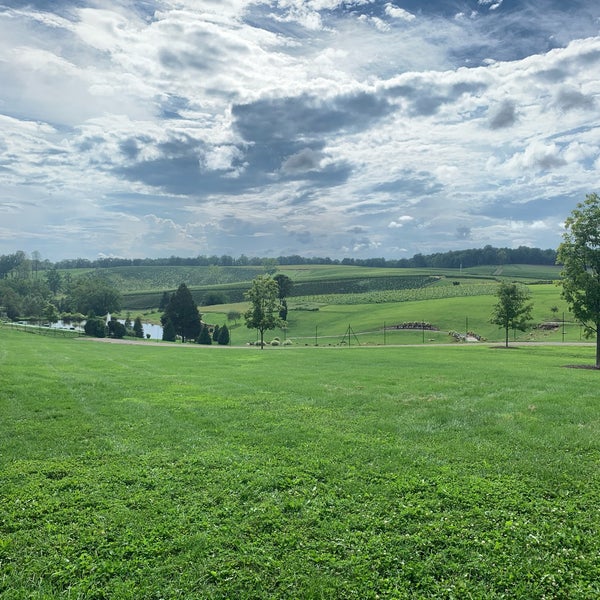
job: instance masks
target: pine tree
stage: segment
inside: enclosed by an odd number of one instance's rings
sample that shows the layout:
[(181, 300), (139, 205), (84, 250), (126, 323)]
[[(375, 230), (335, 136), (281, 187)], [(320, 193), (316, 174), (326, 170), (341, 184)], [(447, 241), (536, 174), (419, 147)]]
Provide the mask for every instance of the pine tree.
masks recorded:
[(183, 343), (188, 339), (196, 339), (200, 333), (201, 325), (200, 315), (196, 304), (189, 290), (183, 282), (176, 292), (171, 298), (161, 318), (161, 322), (164, 328), (167, 319), (171, 321), (177, 335), (181, 336)]
[(201, 328), (197, 341), (198, 344), (209, 345), (213, 344), (212, 343), (212, 339), (208, 328), (206, 325), (202, 325)]
[(143, 338), (144, 336), (144, 331), (143, 326), (141, 320), (141, 319), (138, 315), (134, 321), (133, 327), (134, 335), (137, 338)]
[(167, 291), (164, 291), (160, 302), (158, 307), (160, 311), (164, 311), (170, 302), (171, 296)]
[(163, 324), (163, 330), (162, 341), (168, 341), (172, 342), (176, 341), (176, 331), (170, 319), (167, 319)]
[(212, 335), (212, 337), (213, 341), (218, 342), (220, 330), (219, 325), (215, 325)]
[(230, 336), (229, 331), (226, 324), (225, 324), (220, 328), (219, 332), (218, 343), (220, 345), (229, 345), (230, 341)]

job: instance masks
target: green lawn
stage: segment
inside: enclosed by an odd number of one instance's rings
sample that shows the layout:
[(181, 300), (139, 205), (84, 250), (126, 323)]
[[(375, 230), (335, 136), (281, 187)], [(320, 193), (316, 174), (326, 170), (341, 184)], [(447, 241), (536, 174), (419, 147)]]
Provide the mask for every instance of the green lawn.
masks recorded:
[(475, 347), (234, 349), (228, 348), (134, 346), (36, 336), (3, 328), (0, 334), (0, 594), (3, 600), (65, 598), (100, 599), (462, 598), (591, 599), (600, 597), (600, 428), (597, 371), (564, 367), (594, 363), (593, 347), (533, 347), (504, 350), (484, 345)]

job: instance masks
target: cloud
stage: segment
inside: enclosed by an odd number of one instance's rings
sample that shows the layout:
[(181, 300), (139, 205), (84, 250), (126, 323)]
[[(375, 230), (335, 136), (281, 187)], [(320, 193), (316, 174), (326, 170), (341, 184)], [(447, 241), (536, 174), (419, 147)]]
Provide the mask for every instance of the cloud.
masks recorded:
[(391, 222), (388, 224), (388, 228), (401, 228), (408, 224), (412, 223), (414, 220), (414, 218), (408, 215), (404, 215)]
[(594, 110), (597, 106), (595, 98), (593, 96), (584, 94), (577, 89), (570, 87), (561, 87), (556, 93), (554, 102), (556, 107), (563, 111), (578, 110)]
[(527, 147), (524, 152), (516, 153), (507, 163), (507, 167), (511, 170), (515, 170), (519, 171), (523, 169), (546, 170), (553, 170), (565, 166), (567, 163), (565, 159), (561, 154), (561, 150), (557, 144), (547, 144), (540, 142), (534, 142)]
[[(231, 0), (136, 2), (37, 2), (5, 2), (0, 8), (0, 171), (1, 253), (14, 252), (16, 242), (56, 258), (101, 252), (107, 255), (228, 253), (329, 255), (413, 252), (461, 247), (465, 239), (488, 242), (488, 234), (508, 245), (526, 240), (543, 246), (556, 245), (565, 212), (597, 184), (600, 142), (596, 116), (600, 91), (600, 6), (580, 0), (565, 5), (551, 0), (473, 3), (474, 11), (457, 18), (457, 3), (387, 2), (326, 0)], [(402, 228), (402, 249), (395, 241)]]
[(516, 109), (513, 102), (506, 100), (497, 107), (491, 112), (489, 120), (489, 127), (493, 130), (510, 127), (516, 123), (517, 119)]

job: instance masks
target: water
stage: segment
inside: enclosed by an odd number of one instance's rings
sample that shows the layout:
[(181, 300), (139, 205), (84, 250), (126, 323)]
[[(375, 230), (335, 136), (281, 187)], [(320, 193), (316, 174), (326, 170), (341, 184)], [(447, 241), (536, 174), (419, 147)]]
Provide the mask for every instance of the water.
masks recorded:
[[(162, 326), (149, 323), (142, 323), (144, 334), (144, 338), (146, 338), (147, 334), (150, 334), (150, 339), (158, 340), (162, 340), (163, 329)], [(83, 332), (83, 328), (85, 324), (85, 320), (78, 324), (72, 323), (67, 323), (61, 320), (51, 325), (52, 328), (63, 329), (69, 329), (74, 331)], [(119, 319), (119, 322), (125, 324), (125, 319)], [(106, 320), (110, 320), (110, 314)]]

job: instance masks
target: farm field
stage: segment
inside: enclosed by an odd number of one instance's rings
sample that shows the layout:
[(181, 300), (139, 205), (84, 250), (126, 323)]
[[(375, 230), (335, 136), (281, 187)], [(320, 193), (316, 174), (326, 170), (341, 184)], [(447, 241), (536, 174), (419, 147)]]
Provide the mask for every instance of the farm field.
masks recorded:
[[(350, 344), (405, 344), (424, 343), (445, 343), (452, 342), (449, 332), (465, 333), (467, 329), (488, 341), (501, 341), (505, 332), (489, 322), (493, 306), (496, 302), (496, 282), (482, 282), (477, 284), (435, 286), (416, 290), (402, 290), (386, 292), (371, 292), (363, 294), (327, 295), (290, 298), (287, 331), (275, 330), (267, 333), (267, 341), (277, 337), (291, 339), (295, 344), (308, 345), (335, 345), (343, 341), (348, 329), (357, 334), (351, 338)], [(581, 331), (560, 295), (560, 290), (555, 284), (529, 285), (534, 308), (533, 313), (534, 325), (565, 319), (564, 341), (584, 341)], [(558, 324), (554, 329), (539, 329), (534, 327), (528, 331), (511, 333), (511, 340), (539, 342), (544, 341), (558, 342), (563, 340), (563, 326)], [(222, 324), (226, 322), (227, 312), (234, 309), (242, 314), (248, 305), (241, 303), (233, 305), (201, 307), (206, 322)], [(255, 339), (255, 332), (247, 329), (240, 318), (237, 324), (228, 323), (232, 334), (232, 345), (242, 345)], [(393, 326), (406, 322), (428, 322), (440, 331), (425, 331), (395, 330)], [(559, 309), (553, 313), (552, 307)]]
[[(451, 285), (453, 281), (460, 282), (465, 286), (508, 279), (521, 281), (525, 283), (558, 279), (560, 275), (559, 267), (530, 265), (485, 266), (466, 269), (416, 269), (362, 267), (346, 265), (281, 265), (277, 272), (287, 275), (295, 282), (292, 296), (303, 296), (319, 294), (351, 294), (371, 292), (399, 291), (438, 285)], [(240, 302), (252, 279), (265, 271), (262, 267), (226, 267), (220, 266), (198, 267), (177, 267), (144, 266), (140, 267), (112, 267), (99, 270), (122, 292), (125, 310), (145, 310), (157, 307), (164, 291), (174, 291), (182, 281), (190, 288), (197, 302), (201, 304), (205, 295), (211, 292), (222, 292), (229, 302)], [(89, 271), (85, 269), (62, 270), (63, 275), (77, 276)]]
[(594, 364), (592, 347), (553, 346), (501, 349), (488, 345), (409, 348), (307, 348), (277, 349), (134, 346), (31, 335), (1, 327), (0, 336), (0, 594), (3, 600), (65, 598), (215, 598), (413, 599), (418, 598), (597, 598), (600, 594), (600, 422), (598, 418), (597, 371), (564, 367)]

